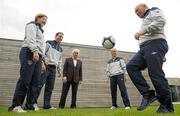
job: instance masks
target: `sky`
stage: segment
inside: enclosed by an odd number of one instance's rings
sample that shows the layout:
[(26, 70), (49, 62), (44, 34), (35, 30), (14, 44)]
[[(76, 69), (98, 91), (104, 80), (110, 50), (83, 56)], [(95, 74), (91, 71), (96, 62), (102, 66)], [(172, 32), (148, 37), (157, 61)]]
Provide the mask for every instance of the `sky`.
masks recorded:
[(0, 0), (0, 38), (23, 40), (24, 36), (24, 32), (25, 24), (33, 20), (34, 20), (34, 16), (38, 13), (43, 13), (48, 16), (48, 20), (47, 24), (43, 27), (45, 31), (44, 35), (46, 40), (53, 40), (55, 33), (60, 31), (64, 33), (64, 37), (63, 42), (82, 44), (89, 45), (97, 46), (101, 46), (101, 44), (103, 37), (114, 36), (116, 40), (115, 48), (121, 51), (137, 52), (139, 49), (137, 40), (134, 39), (134, 34), (138, 31), (141, 24), (142, 19), (136, 16), (134, 12), (134, 8), (137, 4), (142, 3), (146, 3), (150, 7), (158, 7), (163, 11), (166, 18), (165, 32), (169, 46), (169, 50), (167, 54), (166, 53), (167, 62), (164, 63), (163, 68), (167, 77), (180, 77), (180, 73), (179, 69), (180, 63), (179, 61), (180, 57), (179, 53), (180, 47), (179, 29), (180, 25), (180, 0)]

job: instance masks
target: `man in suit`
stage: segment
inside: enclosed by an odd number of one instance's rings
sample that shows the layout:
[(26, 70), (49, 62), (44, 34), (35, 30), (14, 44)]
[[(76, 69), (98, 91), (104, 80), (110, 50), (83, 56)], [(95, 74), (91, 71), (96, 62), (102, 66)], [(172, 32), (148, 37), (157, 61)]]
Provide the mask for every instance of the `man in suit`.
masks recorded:
[(78, 87), (79, 84), (81, 84), (82, 78), (82, 62), (78, 59), (80, 51), (79, 49), (73, 49), (72, 52), (72, 57), (68, 58), (66, 58), (63, 69), (63, 84), (61, 97), (59, 105), (59, 108), (64, 108), (67, 95), (70, 85), (71, 85), (72, 89), (72, 93), (71, 108), (76, 108), (76, 99)]

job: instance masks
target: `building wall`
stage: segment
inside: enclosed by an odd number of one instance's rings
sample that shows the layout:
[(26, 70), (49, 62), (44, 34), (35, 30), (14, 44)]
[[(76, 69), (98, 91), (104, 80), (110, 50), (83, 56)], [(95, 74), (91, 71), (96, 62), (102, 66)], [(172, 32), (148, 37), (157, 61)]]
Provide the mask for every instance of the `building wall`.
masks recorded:
[(176, 77), (177, 78), (171, 78), (173, 77), (169, 78), (168, 79), (168, 80), (170, 87), (172, 99), (173, 102), (180, 102), (180, 78)]
[(167, 78), (168, 80), (169, 85), (180, 85), (180, 78), (178, 77), (174, 78), (170, 77), (171, 78)]
[[(77, 48), (81, 50), (80, 57), (81, 61), (82, 59), (83, 65), (83, 80), (82, 85), (80, 85), (78, 89), (77, 102), (77, 106), (80, 107), (110, 107), (111, 105), (111, 100), (109, 83), (108, 79), (105, 74), (106, 66), (108, 59), (112, 57), (111, 56), (109, 50), (107, 50), (101, 47), (84, 45), (75, 44), (67, 43), (62, 43), (62, 46), (64, 50), (63, 56), (63, 60), (64, 59), (71, 56), (71, 52), (73, 48)], [(16, 40), (4, 39), (0, 38), (0, 105), (7, 105), (7, 106), (11, 104), (13, 95), (14, 93), (16, 83), (19, 77), (19, 67), (20, 69), (19, 60), (19, 52), (21, 45), (22, 41), (18, 40)], [(130, 79), (128, 79), (126, 83), (127, 89), (129, 96), (132, 107), (139, 104), (140, 94), (132, 83)], [(61, 78), (56, 78), (55, 88), (54, 89), (52, 97), (52, 105), (57, 107), (59, 103), (60, 96), (61, 94), (62, 82)], [(125, 58), (126, 62), (127, 63), (129, 59), (133, 56), (133, 53), (120, 51), (119, 54)], [(71, 88), (70, 90), (66, 101), (66, 106), (68, 107), (70, 106), (71, 98)], [(123, 106), (122, 99), (121, 99), (119, 91), (118, 92), (118, 102), (117, 102), (119, 106)], [(38, 101), (41, 107), (43, 99), (43, 91), (42, 91)], [(145, 77), (147, 74), (145, 71), (144, 73)]]

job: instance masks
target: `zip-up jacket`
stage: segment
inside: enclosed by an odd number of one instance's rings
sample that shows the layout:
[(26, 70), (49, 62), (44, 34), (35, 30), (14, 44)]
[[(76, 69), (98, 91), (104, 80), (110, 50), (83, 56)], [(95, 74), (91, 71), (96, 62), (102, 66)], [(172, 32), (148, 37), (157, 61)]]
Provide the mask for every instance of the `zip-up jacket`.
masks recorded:
[(110, 77), (121, 74), (127, 74), (125, 61), (124, 60), (122, 57), (117, 57), (114, 59), (110, 59), (107, 64), (107, 66), (106, 73), (108, 77)]
[(162, 12), (159, 8), (155, 7), (150, 8), (152, 9), (148, 9), (144, 15), (144, 16), (140, 30), (141, 31), (145, 33), (144, 35), (140, 36), (139, 41), (139, 45), (143, 45), (143, 44), (156, 39), (166, 39), (166, 37), (164, 33), (164, 26), (166, 22), (165, 18)]
[(48, 65), (53, 65), (57, 67), (57, 68), (61, 70), (62, 68), (62, 54), (63, 50), (60, 45), (60, 43), (58, 43), (54, 40), (50, 40), (46, 42), (46, 49), (45, 54), (48, 60)]
[(41, 24), (38, 24), (33, 21), (29, 23), (28, 23), (25, 28), (25, 36), (24, 41), (22, 45), (22, 47), (27, 47), (33, 52), (38, 51), (39, 54), (43, 56), (45, 55), (45, 41), (43, 33), (44, 32), (40, 25)]

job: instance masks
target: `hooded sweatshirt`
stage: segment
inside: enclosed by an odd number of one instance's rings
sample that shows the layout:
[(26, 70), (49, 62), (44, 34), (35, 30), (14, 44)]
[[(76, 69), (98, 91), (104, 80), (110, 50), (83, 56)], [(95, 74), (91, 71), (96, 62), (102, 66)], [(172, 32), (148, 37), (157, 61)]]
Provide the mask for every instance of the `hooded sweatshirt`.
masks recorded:
[(165, 18), (161, 10), (156, 7), (152, 7), (151, 9), (148, 9), (144, 15), (144, 17), (142, 21), (142, 25), (141, 26), (140, 31), (143, 31), (145, 34), (141, 36), (140, 35), (139, 41), (139, 45), (142, 45), (150, 41), (157, 39), (166, 39), (166, 37), (164, 33), (164, 28), (165, 22), (166, 24)]
[(28, 23), (25, 28), (25, 36), (24, 41), (22, 45), (22, 47), (27, 47), (33, 52), (38, 51), (39, 54), (43, 56), (45, 55), (45, 41), (43, 33), (44, 32), (41, 26), (33, 21), (29, 23)]

